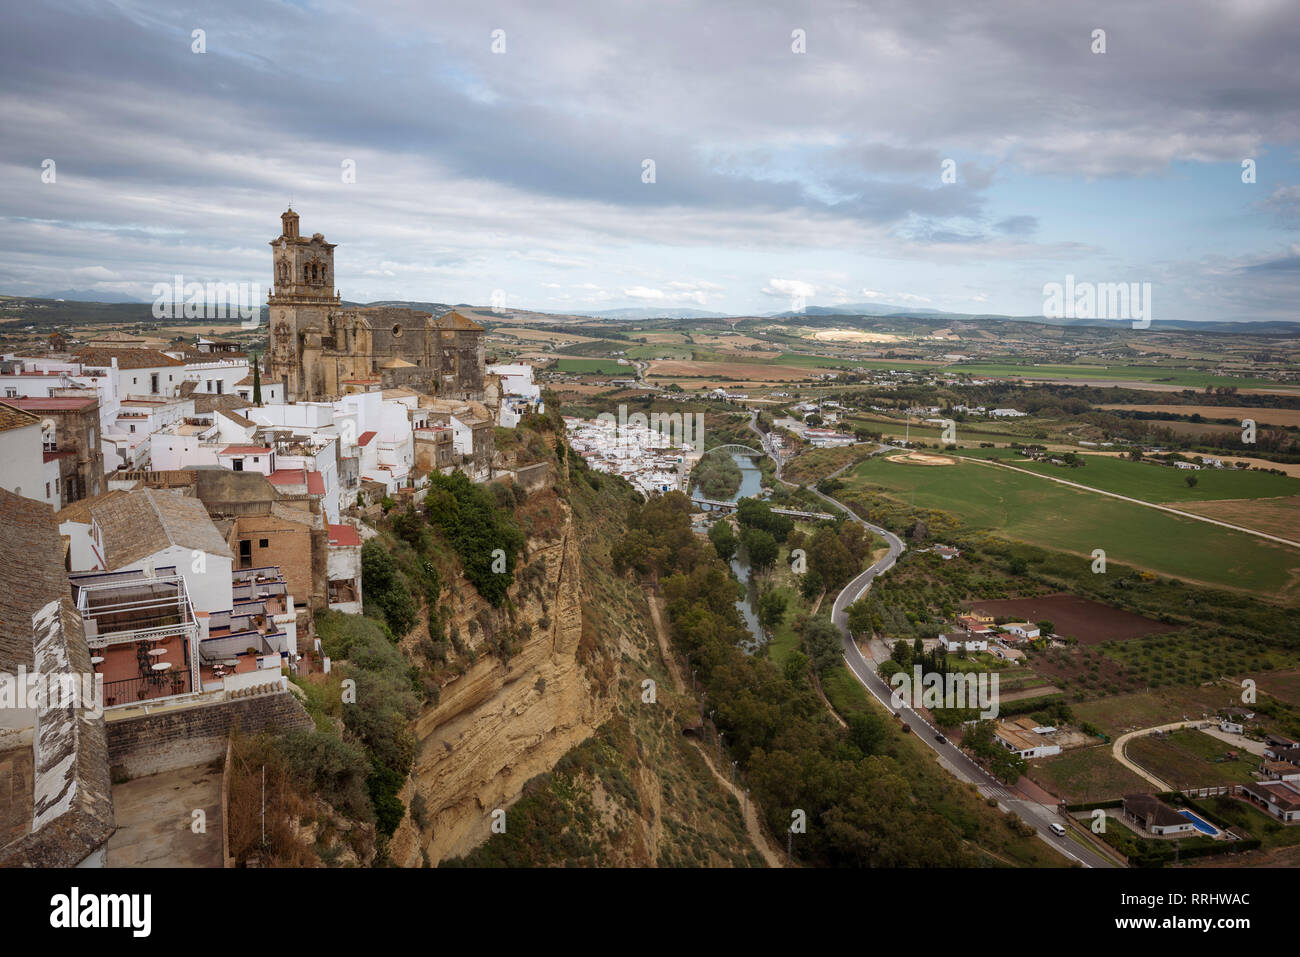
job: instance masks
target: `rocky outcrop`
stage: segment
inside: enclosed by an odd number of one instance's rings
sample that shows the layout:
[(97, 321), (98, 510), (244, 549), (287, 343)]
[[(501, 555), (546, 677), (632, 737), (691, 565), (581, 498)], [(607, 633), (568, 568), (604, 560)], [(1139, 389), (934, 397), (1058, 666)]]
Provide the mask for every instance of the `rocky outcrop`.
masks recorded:
[[(568, 507), (555, 498), (549, 507), (562, 513), (549, 538), (529, 541), (526, 567), (542, 562), (546, 574), (518, 575), (510, 594), (516, 612), (510, 626), (528, 635), (506, 663), (494, 654), (481, 653), (462, 675), (443, 686), (438, 704), (425, 710), (413, 723), (418, 755), (401, 797), (408, 806), (423, 804), (419, 825), (410, 812), (391, 838), (389, 857), (400, 866), (436, 865), (441, 859), (465, 853), (490, 835), (494, 810), (509, 808), (530, 778), (551, 768), (564, 753), (587, 738), (612, 712), (609, 678), (593, 674), (581, 661), (583, 584), (578, 542)], [(482, 627), (470, 623), (504, 619), (506, 613), (490, 607), (466, 581), (450, 581), (444, 592), (453, 596), (452, 623), (476, 650), (488, 644)]]

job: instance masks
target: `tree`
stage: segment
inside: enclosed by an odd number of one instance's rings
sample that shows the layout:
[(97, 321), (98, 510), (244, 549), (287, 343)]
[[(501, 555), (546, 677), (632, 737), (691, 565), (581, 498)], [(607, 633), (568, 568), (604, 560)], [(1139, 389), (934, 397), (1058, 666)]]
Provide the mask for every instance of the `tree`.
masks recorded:
[(803, 627), (803, 638), (814, 667), (819, 674), (823, 674), (842, 660), (842, 645), (839, 630), (826, 618), (807, 619)]
[(729, 562), (734, 556), (739, 545), (739, 541), (730, 523), (726, 521), (721, 520), (714, 523), (708, 532), (708, 536), (714, 547), (718, 557), (724, 561)]
[(779, 549), (776, 541), (772, 535), (760, 528), (746, 528), (741, 540), (748, 554), (751, 569), (758, 574), (773, 568), (779, 553)]
[(769, 628), (774, 628), (780, 625), (786, 614), (788, 602), (787, 597), (779, 592), (770, 591), (762, 595), (759, 602), (758, 616), (760, 623)]
[(1198, 483), (1198, 477), (1193, 474), (1188, 474), (1185, 478), (1186, 485), (1190, 488), (1194, 488)]
[(912, 649), (905, 640), (899, 639), (895, 641), (890, 658), (904, 668), (910, 667), (913, 659)]
[(259, 407), (262, 405), (261, 385), (260, 380), (260, 357), (255, 353), (252, 358), (253, 368), (253, 387), (252, 400), (254, 404)]

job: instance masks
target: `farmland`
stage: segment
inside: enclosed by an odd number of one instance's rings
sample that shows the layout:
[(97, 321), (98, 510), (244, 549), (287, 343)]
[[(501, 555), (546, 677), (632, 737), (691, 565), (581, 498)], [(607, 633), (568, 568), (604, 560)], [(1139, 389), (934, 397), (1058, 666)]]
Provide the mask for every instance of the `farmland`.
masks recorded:
[(1215, 386), (1290, 390), (1297, 387), (1285, 387), (1267, 379), (1235, 377), (1179, 368), (1143, 365), (1024, 365), (996, 362), (978, 362), (950, 366), (947, 371), (974, 376), (1018, 377), (1027, 379), (1096, 382), (1115, 384), (1123, 382), (1147, 383), (1186, 388), (1200, 388)]
[(1161, 735), (1141, 735), (1126, 742), (1126, 753), (1130, 760), (1175, 788), (1180, 789), (1246, 783), (1254, 780), (1252, 773), (1258, 762), (1248, 753), (1243, 752), (1237, 760), (1224, 760), (1225, 753), (1231, 749), (1225, 742), (1196, 730), (1183, 730)]
[(1126, 640), (1151, 634), (1160, 634), (1174, 630), (1173, 626), (1150, 620), (1139, 615), (1076, 596), (1059, 594), (1033, 598), (972, 602), (970, 606), (997, 617), (1007, 616), (1030, 621), (1051, 620), (1057, 634), (1075, 638), (1083, 644), (1094, 644), (1109, 640)]
[(557, 360), (555, 368), (558, 372), (574, 374), (594, 374), (623, 375), (629, 378), (633, 377), (636, 369), (630, 365), (620, 365), (616, 359), (598, 359), (562, 358)]
[(1193, 581), (1273, 595), (1288, 594), (1295, 586), (1300, 567), (1300, 551), (1238, 532), (1049, 482), (1027, 474), (965, 462), (950, 468), (902, 468), (874, 458), (843, 474), (845, 484), (881, 494), (896, 501), (950, 512), (973, 528), (1077, 554), (1085, 561), (1100, 547), (1110, 560)]
[[(1232, 499), (1268, 498), (1300, 495), (1300, 479), (1245, 470), (1205, 468), (1195, 472), (1147, 462), (1135, 462), (1121, 457), (1083, 454), (1082, 458), (1086, 464), (1079, 468), (1066, 468), (1043, 461), (1031, 461), (1018, 456), (996, 456), (1019, 468), (1153, 503), (1205, 502)], [(1186, 480), (1190, 474), (1196, 478), (1195, 487), (1189, 487)]]

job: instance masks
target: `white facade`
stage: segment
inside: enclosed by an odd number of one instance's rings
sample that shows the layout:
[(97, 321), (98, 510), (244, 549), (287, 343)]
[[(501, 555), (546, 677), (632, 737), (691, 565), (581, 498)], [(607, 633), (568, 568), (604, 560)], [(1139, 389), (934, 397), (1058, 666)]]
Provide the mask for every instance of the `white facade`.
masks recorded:
[(42, 426), (38, 419), (30, 424), (0, 431), (0, 487), (20, 495), (42, 501), (48, 501), (58, 507), (57, 498), (53, 501), (45, 496), (44, 485), (47, 480), (43, 459)]

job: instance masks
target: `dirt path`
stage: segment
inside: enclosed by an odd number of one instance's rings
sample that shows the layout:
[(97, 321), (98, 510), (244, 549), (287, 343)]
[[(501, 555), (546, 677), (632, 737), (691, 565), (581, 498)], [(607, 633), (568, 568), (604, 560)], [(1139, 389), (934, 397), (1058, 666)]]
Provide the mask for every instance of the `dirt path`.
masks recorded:
[[(743, 792), (734, 786), (715, 766), (707, 748), (698, 740), (691, 740), (720, 785), (732, 794), (745, 811), (744, 818), (745, 827), (752, 843), (770, 867), (784, 867), (783, 857), (770, 843), (759, 819), (754, 802), (748, 802)], [(661, 654), (677, 692), (686, 694), (684, 681), (675, 658), (671, 652), (660, 606), (660, 599), (651, 586), (645, 586), (644, 589)]]

